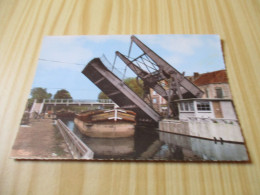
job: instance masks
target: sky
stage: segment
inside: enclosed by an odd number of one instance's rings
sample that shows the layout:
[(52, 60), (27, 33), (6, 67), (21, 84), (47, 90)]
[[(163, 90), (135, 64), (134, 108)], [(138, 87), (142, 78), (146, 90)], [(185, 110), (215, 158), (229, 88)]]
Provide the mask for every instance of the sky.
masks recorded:
[[(90, 80), (81, 73), (81, 72), (91, 59), (105, 55), (109, 62), (113, 64), (115, 56), (115, 52), (118, 51), (125, 55), (128, 55), (129, 47), (131, 42), (130, 35), (98, 35), (96, 36), (46, 36), (43, 40), (37, 68), (32, 88), (39, 87), (46, 88), (48, 93), (56, 94), (57, 90), (64, 89), (68, 90), (74, 99), (85, 99), (96, 100), (100, 91)], [(191, 76), (195, 72), (202, 73), (225, 69), (221, 46), (220, 37), (217, 35), (134, 35), (140, 40), (177, 70), (182, 73), (185, 72), (185, 76)], [(116, 74), (122, 78), (126, 65), (117, 57), (114, 67), (123, 74)], [(134, 44), (132, 46), (130, 57), (134, 58), (142, 54), (141, 50)], [(136, 76), (128, 67), (124, 78)]]

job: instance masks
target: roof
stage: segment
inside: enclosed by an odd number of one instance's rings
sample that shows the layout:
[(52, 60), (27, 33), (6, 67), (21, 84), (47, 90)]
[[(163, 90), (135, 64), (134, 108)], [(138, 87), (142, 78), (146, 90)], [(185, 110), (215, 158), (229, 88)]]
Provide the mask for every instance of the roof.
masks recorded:
[(199, 86), (211, 84), (218, 83), (228, 83), (228, 79), (227, 77), (226, 70), (218, 70), (220, 71), (216, 71), (202, 74), (195, 80), (192, 82), (196, 85)]

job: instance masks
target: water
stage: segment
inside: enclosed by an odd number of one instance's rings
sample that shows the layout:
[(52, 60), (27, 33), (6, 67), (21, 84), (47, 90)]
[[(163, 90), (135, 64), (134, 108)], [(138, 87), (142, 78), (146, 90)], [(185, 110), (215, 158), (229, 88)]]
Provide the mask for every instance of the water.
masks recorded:
[(110, 139), (112, 138), (90, 138), (80, 133), (80, 132), (74, 124), (73, 120), (67, 120), (63, 119), (63, 121), (94, 153), (94, 159), (101, 159), (106, 160), (110, 159), (121, 160), (156, 160), (179, 161), (247, 161), (248, 157), (246, 149), (244, 144), (224, 143), (216, 142), (202, 139), (179, 135), (158, 131), (150, 127), (136, 127), (134, 137)]

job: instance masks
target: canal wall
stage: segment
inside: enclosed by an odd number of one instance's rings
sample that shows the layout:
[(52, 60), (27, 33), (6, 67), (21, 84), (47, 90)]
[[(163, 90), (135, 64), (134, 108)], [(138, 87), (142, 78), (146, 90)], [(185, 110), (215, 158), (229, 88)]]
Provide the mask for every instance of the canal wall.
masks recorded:
[(195, 118), (195, 117), (185, 121), (181, 120), (173, 120), (165, 119), (159, 122), (159, 130), (166, 132), (179, 134), (208, 139), (212, 140), (236, 142), (243, 143), (244, 141), (239, 124), (236, 120), (220, 119), (215, 119)]
[(175, 147), (178, 146), (182, 148), (183, 153), (186, 153), (185, 156), (188, 156), (189, 153), (195, 155), (196, 155), (202, 159), (207, 160), (215, 160), (222, 161), (220, 160), (227, 161), (225, 160), (236, 161), (241, 161), (248, 160), (247, 152), (245, 147), (244, 144), (230, 143), (222, 143), (218, 142), (214, 143), (213, 141), (204, 139), (200, 139), (192, 137), (185, 136), (173, 134), (166, 134), (163, 132), (159, 132), (159, 137), (161, 141), (169, 145), (174, 145), (172, 144), (173, 142)]
[(56, 122), (56, 124), (65, 141), (69, 148), (74, 159), (93, 159), (94, 154), (92, 150), (77, 137), (59, 118)]

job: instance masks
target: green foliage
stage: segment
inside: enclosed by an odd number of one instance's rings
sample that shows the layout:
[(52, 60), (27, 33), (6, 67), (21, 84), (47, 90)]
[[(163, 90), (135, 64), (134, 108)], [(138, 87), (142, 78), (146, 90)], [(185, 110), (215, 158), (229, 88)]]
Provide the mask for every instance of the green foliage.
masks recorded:
[(98, 99), (109, 99), (109, 98), (104, 92), (100, 92), (98, 96)]
[(54, 99), (72, 99), (72, 97), (68, 91), (64, 89), (60, 89), (62, 90), (58, 90), (54, 96)]
[(33, 104), (34, 100), (33, 98), (29, 98), (27, 102), (27, 107), (25, 108), (30, 110)]
[(143, 83), (141, 79), (138, 84), (138, 82), (137, 82), (136, 78), (130, 77), (132, 78), (128, 78), (124, 80), (124, 83), (132, 90), (140, 97), (143, 97), (144, 92), (143, 87)]
[[(52, 94), (47, 92), (47, 90), (48, 89), (44, 88), (36, 87), (38, 88), (34, 88), (31, 90), (31, 94), (32, 98), (31, 99), (36, 99), (38, 103), (40, 103), (44, 100), (42, 99), (50, 99), (52, 96)], [(31, 103), (32, 103), (33, 100), (31, 100), (30, 104)]]
[[(125, 78), (124, 82), (128, 87), (136, 93), (139, 97), (143, 97), (144, 92), (143, 89), (143, 82), (141, 81), (139, 81), (140, 83), (137, 82), (136, 78), (131, 77), (126, 79)], [(98, 96), (98, 99), (109, 99), (109, 97), (105, 94), (102, 92), (100, 92)]]

